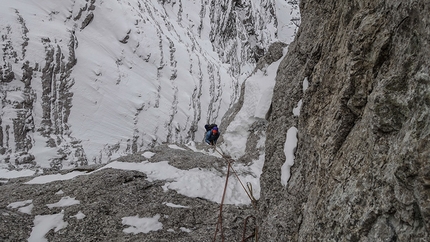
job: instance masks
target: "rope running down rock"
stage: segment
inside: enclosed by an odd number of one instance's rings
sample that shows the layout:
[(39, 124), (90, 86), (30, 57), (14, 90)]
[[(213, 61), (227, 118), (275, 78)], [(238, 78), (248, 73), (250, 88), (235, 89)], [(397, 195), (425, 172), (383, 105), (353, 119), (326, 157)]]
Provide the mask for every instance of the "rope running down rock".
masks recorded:
[[(247, 188), (244, 186), (237, 173), (231, 165), (231, 164), (234, 160), (228, 157), (227, 157), (218, 150), (215, 145), (214, 149), (218, 153), (227, 161), (228, 167), (226, 178), (225, 186), (224, 187), (223, 194), (220, 206), (220, 210), (217, 223), (215, 234), (213, 240), (213, 242), (217, 241), (216, 240), (218, 231), (220, 230), (222, 242), (226, 241), (225, 240), (222, 224), (222, 210), (228, 183), (228, 179), (230, 174), (230, 169), (232, 170), (242, 187), (250, 199), (254, 209), (258, 212), (256, 205), (257, 200), (254, 197), (252, 193), (252, 185), (249, 183), (247, 183)], [(256, 220), (254, 216), (249, 216), (245, 219), (244, 224), (242, 239), (242, 242), (244, 242), (250, 238), (255, 236), (255, 241), (257, 242), (258, 240), (258, 227), (256, 224)], [(254, 233), (250, 236), (246, 237), (246, 228), (249, 218), (253, 218), (255, 222), (255, 229)]]

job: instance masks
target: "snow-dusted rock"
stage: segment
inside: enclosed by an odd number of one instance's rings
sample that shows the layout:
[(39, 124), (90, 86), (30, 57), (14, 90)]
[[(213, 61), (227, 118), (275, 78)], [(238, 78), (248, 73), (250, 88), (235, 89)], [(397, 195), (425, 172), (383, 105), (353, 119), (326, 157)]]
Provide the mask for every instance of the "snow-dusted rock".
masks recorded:
[(271, 43), (279, 39), (286, 40), (292, 36), (278, 37), (278, 33), (284, 33), (295, 26), (288, 25), (289, 19), (277, 17), (277, 11), (295, 10), (284, 2), (248, 0), (244, 1), (115, 1), (79, 0), (31, 2), (18, 0), (5, 2), (0, 11), (1, 55), (0, 68), (1, 93), (0, 160), (11, 168), (28, 167), (41, 167), (56, 170), (96, 163), (105, 163), (122, 155), (134, 153), (164, 142), (184, 143), (202, 139), (203, 127), (206, 122), (220, 122), (223, 115), (238, 99), (242, 82), (253, 70), (257, 60), (263, 56)]
[[(64, 175), (70, 174), (69, 180), (63, 177), (46, 175), (42, 176), (13, 179), (0, 186), (1, 193), (0, 206), (3, 208), (0, 215), (0, 241), (160, 241), (212, 241), (216, 229), (220, 208), (220, 203), (224, 187), (227, 163), (211, 151), (205, 149), (197, 151), (185, 146), (179, 148), (166, 144), (149, 151), (126, 156), (105, 166), (78, 167), (79, 172), (71, 170), (63, 170)], [(228, 241), (239, 241), (242, 237), (245, 218), (253, 215), (256, 211), (235, 178), (231, 175), (222, 215), (224, 234)], [(248, 219), (248, 236), (255, 227), (255, 221)], [(238, 167), (237, 172), (245, 182), (246, 176)], [(146, 158), (146, 153), (152, 153), (151, 159)], [(218, 239), (222, 235), (218, 230)], [(246, 203), (235, 204), (242, 201)]]

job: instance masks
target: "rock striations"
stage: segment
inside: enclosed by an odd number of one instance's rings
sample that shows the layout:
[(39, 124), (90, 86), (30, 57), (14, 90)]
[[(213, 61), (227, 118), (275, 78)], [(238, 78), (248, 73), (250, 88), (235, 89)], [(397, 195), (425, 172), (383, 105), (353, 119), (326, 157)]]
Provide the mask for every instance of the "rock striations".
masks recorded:
[[(300, 4), (302, 21), (296, 40), (290, 45), (287, 57), (280, 63), (267, 132), (265, 165), (261, 179), (261, 198), (259, 202), (260, 211), (263, 215), (260, 241), (427, 241), (430, 236), (430, 16), (430, 2), (425, 0), (419, 1), (319, 1), (303, 0)], [(287, 132), (292, 127), (298, 127), (298, 142), (290, 178), (286, 186), (281, 185), (281, 168), (286, 158), (283, 150)], [(292, 115), (294, 109), (301, 100), (303, 104), (299, 116)]]
[(165, 142), (183, 143), (202, 138), (203, 125), (208, 122), (219, 122), (226, 111), (238, 100), (242, 75), (249, 75), (258, 60), (276, 38), (276, 26), (275, 3), (271, 1), (190, 1), (176, 0), (154, 1), (133, 1), (68, 0), (63, 2), (47, 1), (38, 4), (25, 1), (8, 2), (2, 10), (0, 25), (0, 57), (0, 160), (12, 169), (41, 167), (55, 170), (96, 163), (106, 163), (122, 155), (135, 153)]

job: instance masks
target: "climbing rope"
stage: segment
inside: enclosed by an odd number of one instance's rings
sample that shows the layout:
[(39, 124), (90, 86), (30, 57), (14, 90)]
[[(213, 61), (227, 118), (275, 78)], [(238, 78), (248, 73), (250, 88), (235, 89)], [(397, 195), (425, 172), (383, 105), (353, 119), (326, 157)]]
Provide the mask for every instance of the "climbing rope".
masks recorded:
[(255, 204), (256, 204), (257, 201), (253, 195), (253, 193), (252, 184), (249, 182), (247, 182), (246, 184), (247, 186), (247, 190), (248, 188), (250, 198), (254, 205)]
[[(216, 145), (214, 148), (216, 152), (220, 154), (227, 162), (228, 166), (225, 185), (221, 202), (219, 215), (215, 233), (213, 241), (214, 242), (216, 241), (218, 231), (220, 230), (222, 242), (226, 241), (225, 240), (224, 233), (222, 225), (222, 210), (228, 183), (228, 179), (230, 175), (230, 170), (233, 172), (244, 190), (250, 199), (254, 209), (258, 211), (256, 207), (256, 203), (257, 201), (254, 197), (252, 191), (252, 187), (251, 183), (247, 182), (247, 189), (243, 184), (237, 173), (231, 165), (234, 160), (226, 156), (216, 149)], [(244, 242), (250, 238), (255, 237), (255, 241), (258, 241), (258, 229), (256, 220), (254, 216), (249, 216), (245, 219), (242, 238), (242, 242)], [(252, 235), (246, 237), (246, 229), (248, 222), (249, 217), (254, 219), (254, 230)]]
[(227, 175), (222, 198), (220, 206), (220, 213), (219, 213), (217, 225), (213, 241), (217, 240), (216, 239), (217, 234), (218, 230), (218, 225), (221, 235), (222, 241), (224, 242), (224, 236), (222, 224), (222, 210), (224, 202), (228, 181), (231, 164), (229, 162), (228, 166)]
[[(256, 218), (254, 216), (250, 215), (251, 216), (246, 217), (244, 221), (244, 228), (242, 236), (242, 242), (244, 242), (249, 239), (253, 237), (256, 237), (256, 242), (257, 240), (257, 231)], [(255, 228), (252, 234), (248, 236), (246, 236), (246, 229), (248, 222), (248, 221), (251, 217), (252, 218), (254, 222), (254, 226)]]
[[(256, 209), (256, 202), (257, 202), (252, 193), (252, 186), (249, 182), (247, 183), (248, 189), (246, 188), (245, 187), (234, 168), (230, 165), (233, 160), (234, 159), (229, 158), (224, 155), (219, 151), (218, 151), (215, 146), (215, 151), (218, 153), (227, 161), (230, 168), (233, 172), (233, 173), (236, 177), (244, 190), (245, 191), (247, 195), (250, 199), (254, 208)], [(251, 190), (248, 190), (249, 189)]]

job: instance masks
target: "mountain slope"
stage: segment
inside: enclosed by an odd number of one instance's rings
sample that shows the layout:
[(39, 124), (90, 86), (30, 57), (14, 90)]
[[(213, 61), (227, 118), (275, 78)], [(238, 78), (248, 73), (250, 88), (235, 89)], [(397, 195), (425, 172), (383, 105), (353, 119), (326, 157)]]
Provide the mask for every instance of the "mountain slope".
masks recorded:
[(137, 152), (164, 142), (185, 142), (202, 139), (203, 125), (208, 122), (219, 122), (224, 114), (238, 99), (241, 83), (252, 71), (257, 61), (277, 37), (277, 24), (284, 24), (280, 29), (285, 32), (285, 21), (276, 18), (275, 11), (286, 10), (285, 3), (276, 3), (272, 1), (200, 1), (123, 1), (70, 0), (66, 1), (8, 1), (3, 3), (0, 26), (3, 47), (0, 54), (3, 58), (0, 69), (2, 106), (1, 112), (0, 143), (2, 160), (10, 167), (49, 167), (57, 169), (95, 163), (103, 163), (125, 154)]
[[(96, 164), (57, 171), (45, 170), (43, 174), (37, 173), (33, 170), (0, 170), (0, 192), (5, 195), (0, 198), (0, 206), (3, 210), (0, 221), (0, 240), (5, 241), (15, 241), (20, 240), (39, 241), (47, 239), (51, 241), (85, 241), (92, 240), (117, 241), (211, 241), (217, 230), (219, 241), (224, 236), (227, 241), (237, 241), (243, 239), (244, 233), (254, 239), (253, 230), (258, 228), (255, 209), (250, 198), (260, 199), (260, 184), (259, 180), (264, 161), (265, 122), (264, 117), (268, 111), (275, 80), (275, 74), (281, 58), (285, 53), (285, 43), (276, 43), (269, 48), (268, 54), (259, 61), (259, 66), (264, 66), (243, 83), (244, 89), (239, 100), (224, 118), (221, 127), (228, 127), (218, 142), (223, 145), (217, 147), (191, 142), (187, 145), (165, 144), (156, 146), (152, 149), (119, 158), (107, 164)], [(223, 203), (222, 216), (223, 229), (219, 230), (217, 222), (220, 211), (220, 203)], [(223, 150), (235, 156), (240, 155), (236, 160), (221, 155)], [(236, 140), (238, 134), (242, 135), (244, 139)], [(228, 173), (228, 163), (231, 162), (231, 168)], [(242, 154), (236, 150), (247, 152)]]

